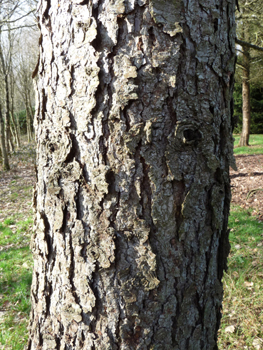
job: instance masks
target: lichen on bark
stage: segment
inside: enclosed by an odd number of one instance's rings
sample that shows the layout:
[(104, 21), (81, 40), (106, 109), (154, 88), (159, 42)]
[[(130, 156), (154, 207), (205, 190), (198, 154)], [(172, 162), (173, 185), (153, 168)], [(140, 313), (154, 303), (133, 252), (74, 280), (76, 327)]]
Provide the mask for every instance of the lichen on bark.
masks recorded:
[(228, 252), (227, 220), (230, 198), (228, 167), (233, 164), (231, 126), (231, 97), (233, 82), (235, 48), (234, 1), (223, 0), (219, 5), (215, 0), (198, 2), (153, 0), (43, 1), (39, 2), (39, 24), (41, 29), (40, 54), (37, 87), (36, 133), (38, 146), (38, 178), (35, 195), (35, 230), (32, 246), (35, 263), (32, 287), (32, 307), (28, 350), (70, 349), (149, 350), (215, 349), (222, 297), (222, 275)]

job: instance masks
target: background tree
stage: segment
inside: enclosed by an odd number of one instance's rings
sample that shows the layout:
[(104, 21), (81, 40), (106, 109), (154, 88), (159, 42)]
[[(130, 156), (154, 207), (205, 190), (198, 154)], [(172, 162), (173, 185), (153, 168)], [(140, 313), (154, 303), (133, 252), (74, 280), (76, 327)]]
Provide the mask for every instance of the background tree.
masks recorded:
[[(263, 113), (262, 115), (263, 107), (263, 88), (261, 82), (256, 83), (252, 82), (250, 84), (250, 109), (251, 113), (250, 132), (252, 134), (263, 134)], [(234, 133), (242, 133), (242, 84), (238, 80), (235, 84), (234, 97), (235, 105), (234, 112), (237, 120), (237, 124), (234, 130)]]
[[(25, 35), (25, 28), (30, 29), (29, 37), (36, 37), (33, 33), (32, 28), (36, 26), (33, 15), (35, 2), (31, 0), (18, 1), (14, 0), (2, 0), (0, 3), (0, 68), (2, 87), (1, 92), (1, 103), (3, 107), (2, 113), (4, 114), (3, 124), (6, 132), (5, 137), (5, 142), (1, 142), (2, 147), (6, 146), (6, 152), (3, 152), (8, 156), (8, 151), (13, 151), (14, 147), (12, 139), (12, 133), (16, 141), (17, 145), (19, 145), (19, 122), (17, 125), (15, 118), (15, 110), (19, 103), (16, 97), (17, 97), (16, 91), (21, 83), (15, 80), (15, 75), (18, 76), (18, 52), (20, 47), (15, 45), (15, 41), (17, 40), (17, 35), (20, 31), (20, 36)], [(33, 119), (32, 96), (33, 87), (28, 78), (29, 74), (25, 75), (25, 67), (22, 69), (24, 78), (28, 80), (22, 83), (27, 87), (26, 99), (23, 101), (24, 107), (27, 111), (28, 118)], [(36, 55), (32, 54), (32, 50), (26, 49), (21, 47), (21, 51), (31, 52), (31, 55), (27, 63), (28, 68), (33, 70), (32, 61)], [(26, 39), (28, 44), (32, 39)], [(28, 124), (32, 126), (32, 122)], [(30, 137), (31, 135), (31, 127), (30, 129)]]
[(6, 147), (5, 132), (4, 121), (2, 111), (2, 106), (0, 102), (0, 124), (1, 142), (1, 154), (3, 166), (3, 170), (5, 171), (10, 170), (10, 168), (7, 151)]
[(235, 55), (234, 1), (196, 1), (192, 2), (152, 0), (148, 1), (44, 1), (39, 2), (39, 25), (41, 29), (37, 90), (37, 113), (36, 126), (38, 179), (35, 197), (35, 233), (32, 245), (34, 260), (29, 350), (43, 349), (116, 349), (209, 350), (217, 348), (216, 342), (223, 291), (221, 280), (229, 248), (227, 222), (230, 201), (229, 166), (232, 162), (231, 109)]
[(36, 65), (37, 59), (36, 43), (38, 39), (36, 36), (37, 32), (33, 32), (30, 30), (28, 34), (32, 34), (25, 37), (23, 32), (19, 39), (19, 44), (20, 48), (27, 47), (26, 51), (20, 49), (18, 53), (17, 58), (18, 65), (16, 69), (17, 87), (19, 93), (22, 98), (23, 105), (25, 106), (26, 117), (27, 133), (28, 141), (32, 140), (33, 135), (32, 132), (34, 113), (33, 109), (34, 99), (34, 90), (32, 78), (32, 73)]
[(10, 116), (12, 124), (12, 128), (14, 137), (17, 147), (20, 147), (20, 132), (19, 124), (16, 119), (15, 116), (15, 86), (14, 67), (13, 63), (14, 55), (15, 37), (14, 32), (11, 31), (11, 28), (9, 24), (8, 39), (10, 47), (10, 72), (9, 76), (10, 88), (9, 87), (10, 93)]
[(249, 146), (249, 139), (251, 119), (251, 106), (250, 89), (251, 79), (255, 80), (259, 80), (262, 75), (260, 75), (259, 62), (261, 61), (263, 53), (259, 53), (263, 51), (262, 45), (263, 33), (263, 27), (262, 22), (263, 18), (262, 5), (260, 1), (252, 1), (242, 0), (240, 3), (240, 12), (237, 16), (237, 35), (238, 37), (237, 42), (239, 46), (238, 51), (237, 71), (238, 79), (242, 81), (242, 97), (243, 105), (242, 103), (243, 118), (242, 131), (239, 143), (239, 146)]
[(9, 86), (10, 88), (9, 82), (10, 70), (11, 56), (11, 52), (10, 48), (9, 48), (7, 57), (4, 57), (3, 47), (1, 37), (2, 34), (0, 30), (0, 56), (1, 68), (1, 72), (3, 75), (4, 84), (5, 96), (5, 136), (6, 140), (7, 152), (14, 151), (14, 147), (11, 136), (10, 117), (10, 93)]

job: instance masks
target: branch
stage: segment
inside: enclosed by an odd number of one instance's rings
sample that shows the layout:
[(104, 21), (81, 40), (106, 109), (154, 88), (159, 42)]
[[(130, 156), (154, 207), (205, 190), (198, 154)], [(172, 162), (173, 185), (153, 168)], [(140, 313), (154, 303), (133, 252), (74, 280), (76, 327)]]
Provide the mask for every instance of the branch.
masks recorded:
[(242, 49), (236, 48), (236, 51), (240, 52), (241, 54), (245, 54), (243, 50), (243, 47)]
[(248, 198), (254, 194), (259, 191), (263, 191), (263, 188), (255, 188), (257, 189), (253, 189), (248, 192), (246, 200), (247, 199), (250, 199)]
[(7, 28), (8, 29), (3, 29), (1, 30), (2, 32), (15, 30), (17, 29), (26, 28), (30, 28), (37, 27), (37, 24), (34, 24), (30, 25), (23, 25), (15, 27)]
[(242, 64), (236, 63), (237, 66), (244, 70), (247, 70)]
[(243, 47), (245, 47), (253, 49), (259, 51), (263, 51), (263, 47), (258, 46), (253, 44), (251, 44), (242, 40), (240, 40), (237, 38), (236, 37), (235, 41), (237, 44)]
[(32, 13), (35, 12), (35, 9), (32, 10), (25, 14), (21, 16), (20, 17), (13, 20), (8, 20), (4, 21), (4, 24), (8, 24), (16, 22), (26, 17)]

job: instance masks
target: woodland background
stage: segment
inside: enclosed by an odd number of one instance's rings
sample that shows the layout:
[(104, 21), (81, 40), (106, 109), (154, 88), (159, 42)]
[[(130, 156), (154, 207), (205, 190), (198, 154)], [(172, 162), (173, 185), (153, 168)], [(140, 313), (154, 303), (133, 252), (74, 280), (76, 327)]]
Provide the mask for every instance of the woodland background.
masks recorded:
[[(36, 71), (38, 56), (38, 34), (36, 12), (37, 0), (0, 0), (0, 116), (1, 136), (0, 191), (0, 349), (22, 350), (27, 338), (26, 331), (30, 308), (30, 292), (32, 261), (29, 245), (32, 229), (33, 216), (32, 209), (32, 188), (35, 181), (34, 167), (35, 157), (35, 150), (33, 124), (34, 108), (34, 87), (32, 76), (37, 80)], [(238, 147), (239, 138), (236, 134), (235, 151), (238, 168), (237, 172), (231, 171), (232, 197), (232, 205), (229, 225), (230, 229), (231, 252), (229, 259), (229, 269), (224, 278), (225, 297), (221, 330), (219, 336), (219, 349), (263, 349), (263, 295), (262, 291), (263, 245), (263, 212), (263, 136), (263, 96), (263, 8), (260, 0), (249, 1), (241, 0), (236, 12), (237, 26), (237, 59), (234, 96), (234, 114), (236, 118), (234, 134), (242, 133), (243, 109), (242, 87), (245, 79), (250, 88), (249, 107), (251, 120), (250, 131), (253, 135), (250, 139), (250, 147)]]
[[(1, 133), (1, 151), (4, 168), (9, 168), (8, 161), (8, 153), (13, 152), (15, 148), (20, 146), (20, 135), (27, 134), (28, 141), (33, 140), (34, 96), (34, 87), (32, 75), (35, 79), (38, 57), (38, 45), (39, 35), (36, 16), (37, 0), (0, 0), (0, 124), (5, 131)], [(241, 0), (236, 11), (237, 35), (237, 58), (234, 95), (234, 113), (235, 119), (234, 134), (242, 133), (242, 122), (247, 116), (243, 117), (244, 109), (243, 103), (248, 103), (250, 123), (250, 134), (263, 134), (263, 9), (259, 0), (250, 1)], [(246, 102), (242, 96), (242, 89), (245, 83), (249, 84), (250, 94)]]

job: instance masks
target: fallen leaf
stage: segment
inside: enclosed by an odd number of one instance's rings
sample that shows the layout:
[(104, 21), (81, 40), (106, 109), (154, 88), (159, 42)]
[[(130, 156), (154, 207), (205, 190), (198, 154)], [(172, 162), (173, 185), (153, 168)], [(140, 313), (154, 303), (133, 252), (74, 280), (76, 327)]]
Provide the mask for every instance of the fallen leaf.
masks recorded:
[(258, 338), (257, 338), (253, 340), (252, 345), (254, 346), (256, 350), (258, 350), (262, 349), (263, 341), (262, 339)]
[(237, 271), (233, 271), (233, 273), (232, 273), (234, 277), (238, 278), (239, 277), (239, 273)]
[(225, 333), (234, 333), (235, 331), (235, 327), (236, 326), (232, 325), (225, 328)]
[(27, 268), (25, 269), (30, 269), (30, 266), (26, 263), (28, 262), (24, 262), (22, 265), (22, 267)]
[(248, 289), (254, 285), (254, 283), (252, 282), (245, 281), (244, 284)]

